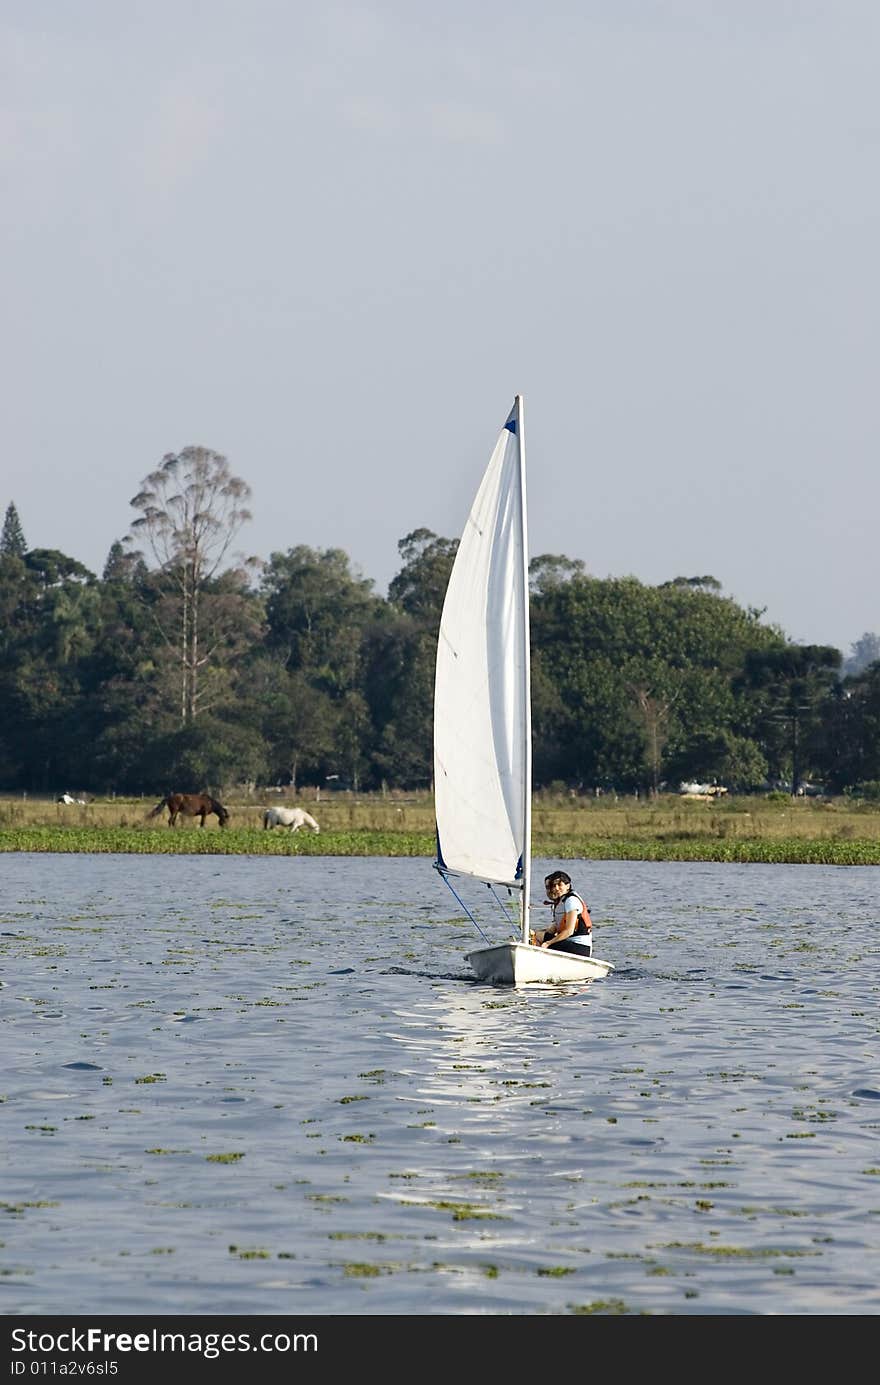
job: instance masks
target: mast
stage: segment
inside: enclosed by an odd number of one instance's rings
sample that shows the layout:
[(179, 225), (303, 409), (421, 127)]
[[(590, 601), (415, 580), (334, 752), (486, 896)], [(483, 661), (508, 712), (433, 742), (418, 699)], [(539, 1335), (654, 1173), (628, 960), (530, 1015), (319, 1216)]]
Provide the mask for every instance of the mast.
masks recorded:
[(515, 402), (519, 460), (519, 479), (522, 535), (523, 633), (524, 727), (523, 793), (522, 922), (522, 942), (528, 944), (530, 930), (531, 826), (532, 747), (530, 677), (529, 561), (525, 465), (524, 412), (522, 395), (517, 394)]

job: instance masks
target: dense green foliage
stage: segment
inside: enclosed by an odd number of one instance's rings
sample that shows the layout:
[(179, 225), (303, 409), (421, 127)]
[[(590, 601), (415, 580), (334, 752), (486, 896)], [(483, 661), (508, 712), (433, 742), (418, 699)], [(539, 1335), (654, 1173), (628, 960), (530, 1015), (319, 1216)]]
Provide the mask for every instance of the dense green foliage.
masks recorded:
[[(203, 854), (218, 855), (434, 857), (434, 834), (392, 831), (356, 830), (303, 835), (273, 834), (252, 829), (151, 831), (140, 828), (104, 828), (43, 826), (0, 830), (0, 852), (31, 852), (107, 854)], [(551, 835), (534, 839), (535, 854), (559, 859), (600, 860), (703, 861), (776, 864), (880, 865), (880, 843), (873, 839), (803, 838), (776, 838), (714, 839), (696, 834), (692, 837), (650, 838)]]
[[(153, 568), (123, 543), (114, 543), (100, 579), (62, 552), (26, 548), (17, 515), (10, 505), (0, 557), (0, 790), (29, 792), (152, 793), (258, 783), (324, 784), (326, 780), (360, 789), (430, 786), (433, 673), (439, 615), (457, 543), (418, 528), (399, 542), (401, 565), (384, 599), (353, 568), (345, 552), (297, 547), (271, 555), (256, 578), (245, 571), (193, 566), (192, 545), (178, 525), (164, 562)], [(655, 588), (629, 578), (601, 580), (587, 576), (580, 561), (544, 554), (532, 563), (532, 634), (535, 784), (648, 792), (686, 780), (715, 780), (736, 792), (819, 779), (832, 791), (880, 792), (880, 662), (841, 679), (841, 654), (833, 648), (797, 645), (722, 593), (714, 577), (678, 578)], [(242, 486), (217, 455), (198, 450), (200, 461), (241, 501)], [(150, 490), (131, 502), (149, 514)], [(178, 468), (190, 450), (166, 461)]]

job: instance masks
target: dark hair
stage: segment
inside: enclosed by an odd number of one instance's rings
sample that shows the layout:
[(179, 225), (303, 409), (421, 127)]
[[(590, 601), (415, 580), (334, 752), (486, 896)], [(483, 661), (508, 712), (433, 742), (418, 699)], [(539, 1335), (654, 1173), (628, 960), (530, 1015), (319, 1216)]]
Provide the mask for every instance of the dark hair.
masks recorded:
[(566, 872), (559, 870), (552, 873), (545, 878), (545, 886), (549, 887), (556, 884), (562, 884), (571, 887), (571, 878)]

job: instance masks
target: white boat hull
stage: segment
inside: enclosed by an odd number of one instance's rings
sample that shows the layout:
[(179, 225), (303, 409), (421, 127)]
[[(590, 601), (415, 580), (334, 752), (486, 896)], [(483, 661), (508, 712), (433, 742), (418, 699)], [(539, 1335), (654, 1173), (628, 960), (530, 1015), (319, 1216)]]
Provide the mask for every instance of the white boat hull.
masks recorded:
[(604, 978), (614, 969), (612, 963), (595, 957), (581, 957), (555, 949), (541, 948), (519, 942), (505, 942), (475, 950), (466, 956), (478, 980), (498, 984), (521, 985), (531, 983), (553, 984), (572, 981), (590, 981)]

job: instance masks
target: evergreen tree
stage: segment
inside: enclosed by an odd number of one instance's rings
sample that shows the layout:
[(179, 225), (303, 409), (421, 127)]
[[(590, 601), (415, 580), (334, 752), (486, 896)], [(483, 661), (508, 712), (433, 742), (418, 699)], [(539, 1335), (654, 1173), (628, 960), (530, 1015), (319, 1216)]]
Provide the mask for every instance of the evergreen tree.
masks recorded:
[(102, 580), (108, 583), (125, 583), (130, 584), (136, 581), (143, 582), (147, 576), (146, 564), (140, 554), (126, 549), (123, 541), (115, 540), (111, 546), (103, 569)]
[(27, 551), (27, 545), (16, 507), (11, 501), (7, 508), (0, 538), (0, 554), (21, 558)]

